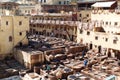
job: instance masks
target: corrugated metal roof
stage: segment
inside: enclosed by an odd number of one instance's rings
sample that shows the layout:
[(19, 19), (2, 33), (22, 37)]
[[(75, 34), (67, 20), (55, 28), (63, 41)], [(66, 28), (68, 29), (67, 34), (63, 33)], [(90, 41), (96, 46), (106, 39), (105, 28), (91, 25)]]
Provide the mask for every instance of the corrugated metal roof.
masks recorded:
[(107, 2), (97, 2), (92, 5), (92, 7), (110, 7), (117, 1), (111, 1)]
[(92, 2), (103, 1), (107, 1), (105, 0), (79, 0), (76, 2), (81, 3), (88, 2)]

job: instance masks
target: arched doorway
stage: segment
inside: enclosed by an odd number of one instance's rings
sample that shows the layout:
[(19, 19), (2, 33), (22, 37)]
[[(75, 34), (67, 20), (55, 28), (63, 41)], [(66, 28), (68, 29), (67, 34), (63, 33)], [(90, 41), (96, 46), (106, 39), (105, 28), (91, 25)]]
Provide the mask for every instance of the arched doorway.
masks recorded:
[(101, 53), (101, 46), (102, 45), (98, 46), (98, 53)]
[(93, 47), (93, 45), (91, 41), (89, 48), (92, 49)]

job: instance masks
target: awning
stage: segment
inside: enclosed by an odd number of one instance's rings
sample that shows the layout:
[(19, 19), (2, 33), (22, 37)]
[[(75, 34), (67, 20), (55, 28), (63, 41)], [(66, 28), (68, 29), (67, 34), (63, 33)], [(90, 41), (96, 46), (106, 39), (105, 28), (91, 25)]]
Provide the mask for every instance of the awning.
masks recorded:
[(111, 1), (107, 2), (97, 2), (92, 5), (92, 7), (111, 7), (114, 3), (115, 5), (116, 1)]

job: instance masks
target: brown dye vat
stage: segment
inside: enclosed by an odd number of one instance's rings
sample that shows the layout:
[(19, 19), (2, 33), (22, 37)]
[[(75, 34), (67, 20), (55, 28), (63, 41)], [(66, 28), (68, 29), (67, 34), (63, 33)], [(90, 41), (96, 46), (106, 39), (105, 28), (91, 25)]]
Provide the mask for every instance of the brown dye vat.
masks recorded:
[(83, 69), (85, 68), (81, 66), (82, 67), (78, 66), (74, 66), (72, 69), (75, 71), (73, 72), (79, 72)]
[(31, 55), (30, 60), (28, 62), (24, 62), (24, 66), (27, 68), (31, 69), (31, 70), (35, 67), (33, 66), (39, 63), (43, 63), (44, 62), (44, 58), (43, 54), (37, 54), (35, 55)]
[(73, 74), (73, 70), (70, 69), (70, 71), (66, 72), (64, 68), (64, 71), (62, 75), (62, 78), (67, 79), (68, 75), (69, 75)]
[(68, 75), (70, 75), (74, 73), (72, 72), (67, 72), (69, 73), (64, 73), (62, 74), (62, 78), (66, 79)]
[(71, 48), (67, 51), (73, 53), (80, 52), (86, 47), (84, 46), (74, 46), (70, 47)]
[(56, 76), (52, 75), (47, 76), (49, 77), (49, 80), (57, 80)]
[(46, 55), (50, 55), (50, 54), (54, 55), (57, 54), (62, 53), (63, 49), (62, 48), (58, 48), (60, 49), (57, 49), (45, 51)]
[(38, 63), (43, 63), (44, 62), (44, 58), (43, 54), (38, 54), (34, 55), (31, 55), (31, 61), (29, 61), (33, 64)]
[(35, 64), (29, 63), (24, 63), (24, 66), (29, 69), (32, 70), (33, 69)]
[(40, 67), (38, 66), (34, 66), (34, 72), (40, 74)]
[(100, 65), (93, 65), (92, 68), (98, 70), (100, 69)]
[(70, 54), (68, 55), (67, 56), (68, 59), (73, 59), (74, 57), (74, 55), (72, 54)]

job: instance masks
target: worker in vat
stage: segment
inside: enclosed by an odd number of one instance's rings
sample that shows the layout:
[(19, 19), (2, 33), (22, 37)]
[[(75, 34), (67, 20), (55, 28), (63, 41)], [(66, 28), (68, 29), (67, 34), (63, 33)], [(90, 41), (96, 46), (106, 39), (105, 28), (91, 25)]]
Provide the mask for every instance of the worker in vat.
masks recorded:
[(47, 63), (46, 68), (48, 75), (50, 71), (50, 69), (51, 69), (49, 65)]
[(84, 66), (87, 67), (88, 61), (88, 59), (85, 59), (84, 62)]

